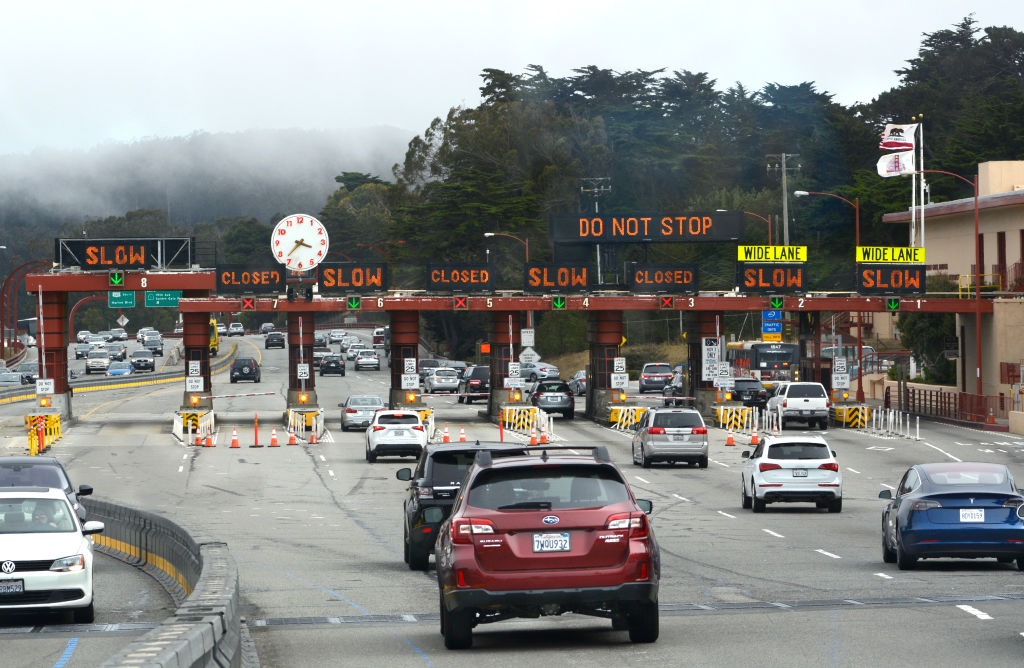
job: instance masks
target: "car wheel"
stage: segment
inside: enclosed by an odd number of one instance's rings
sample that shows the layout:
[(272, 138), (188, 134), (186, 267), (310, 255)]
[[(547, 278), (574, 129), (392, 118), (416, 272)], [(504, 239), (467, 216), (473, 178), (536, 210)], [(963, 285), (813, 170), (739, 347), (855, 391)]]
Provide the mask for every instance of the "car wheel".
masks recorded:
[(916, 562), (916, 558), (907, 555), (903, 547), (902, 542), (899, 536), (898, 527), (895, 531), (896, 553), (896, 561), (897, 565), (900, 570), (909, 570), (913, 568)]
[(708, 468), (709, 460), (708, 456), (702, 456), (697, 463), (700, 469), (704, 469)]
[(575, 415), (574, 411), (568, 411), (563, 414), (566, 419), (570, 420), (574, 420)]
[(448, 649), (469, 649), (472, 645), (472, 632), (473, 612), (465, 610), (446, 611), (442, 601), (441, 606), (441, 620), (445, 646)]
[(467, 404), (471, 404), (473, 403), (473, 399), (471, 397), (467, 396), (465, 398), (465, 403)]
[(429, 556), (429, 552), (418, 550), (411, 545), (408, 545), (408, 563), (410, 570), (425, 571), (428, 569)]
[(1024, 557), (1018, 557), (1016, 560), (1017, 567), (1019, 571), (1024, 571)]
[(829, 427), (828, 419), (826, 418), (824, 419), (819, 421), (820, 430), (827, 431)]
[(237, 379), (232, 378), (229, 382), (233, 384), (237, 382)]
[(366, 454), (366, 461), (372, 463), (376, 461), (376, 454), (371, 451), (367, 445)]
[(759, 499), (756, 495), (754, 488), (753, 481), (751, 481), (752, 497), (752, 509), (754, 513), (765, 513), (767, 504), (763, 499)]
[(843, 502), (841, 497), (828, 503), (828, 513), (842, 513), (842, 506)]
[(658, 605), (655, 601), (641, 603), (637, 605), (635, 609), (628, 617), (629, 638), (632, 643), (648, 643), (655, 642), (659, 635), (659, 616)]
[(884, 563), (895, 563), (897, 560), (897, 555), (895, 551), (889, 547), (886, 533), (883, 529), (882, 542), (882, 557)]
[(744, 509), (750, 509), (752, 505), (751, 498), (747, 495), (745, 482), (743, 482), (741, 477), (741, 507)]
[(652, 461), (647, 457), (646, 452), (642, 444), (640, 448), (641, 464), (642, 468), (647, 469), (651, 468)]
[(408, 527), (406, 526), (404, 527), (403, 548), (404, 546), (403, 554), (404, 562), (409, 565), (410, 561), (410, 547), (408, 537)]
[(90, 603), (89, 605), (83, 608), (74, 609), (72, 612), (72, 622), (78, 624), (90, 624), (94, 622), (95, 617), (94, 604)]

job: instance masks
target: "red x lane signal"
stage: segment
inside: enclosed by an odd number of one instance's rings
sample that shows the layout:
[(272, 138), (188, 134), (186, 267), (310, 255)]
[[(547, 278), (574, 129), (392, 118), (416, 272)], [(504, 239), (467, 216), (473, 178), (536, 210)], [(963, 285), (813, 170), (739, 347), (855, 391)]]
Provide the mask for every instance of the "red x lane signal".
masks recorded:
[(468, 308), (467, 297), (463, 296), (454, 296), (453, 299), (453, 310), (467, 310)]
[(670, 296), (660, 296), (660, 309), (674, 309), (674, 298)]
[(241, 297), (241, 310), (255, 310), (255, 304), (254, 297)]

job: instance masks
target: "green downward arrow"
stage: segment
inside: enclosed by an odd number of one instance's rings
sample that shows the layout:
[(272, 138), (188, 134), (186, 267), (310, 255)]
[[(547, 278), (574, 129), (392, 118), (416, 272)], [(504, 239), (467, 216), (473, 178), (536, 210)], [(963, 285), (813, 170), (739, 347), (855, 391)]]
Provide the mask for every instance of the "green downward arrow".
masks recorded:
[(564, 310), (566, 307), (566, 302), (565, 298), (561, 297), (555, 297), (552, 303), (554, 309), (560, 310)]
[(889, 298), (886, 303), (887, 308), (891, 311), (895, 311), (899, 309), (899, 305), (900, 303), (898, 299), (894, 298)]
[(360, 309), (361, 301), (361, 297), (349, 297), (347, 301), (347, 307), (350, 309)]
[(770, 299), (770, 305), (772, 309), (782, 309), (784, 305), (784, 299), (781, 297), (774, 297)]
[(123, 272), (113, 271), (109, 275), (110, 284), (114, 286), (118, 286), (124, 283), (124, 276)]

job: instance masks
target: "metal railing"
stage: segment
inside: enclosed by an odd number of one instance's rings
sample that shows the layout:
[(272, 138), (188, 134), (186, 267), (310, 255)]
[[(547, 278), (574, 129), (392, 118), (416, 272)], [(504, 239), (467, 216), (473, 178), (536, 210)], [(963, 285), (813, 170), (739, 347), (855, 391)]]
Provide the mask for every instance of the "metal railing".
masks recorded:
[(1013, 398), (1005, 396), (980, 395), (956, 391), (915, 388), (905, 387), (893, 401), (891, 386), (885, 389), (885, 408), (891, 408), (895, 402), (897, 408), (914, 415), (969, 422), (991, 422), (997, 419), (1006, 419), (1013, 406)]

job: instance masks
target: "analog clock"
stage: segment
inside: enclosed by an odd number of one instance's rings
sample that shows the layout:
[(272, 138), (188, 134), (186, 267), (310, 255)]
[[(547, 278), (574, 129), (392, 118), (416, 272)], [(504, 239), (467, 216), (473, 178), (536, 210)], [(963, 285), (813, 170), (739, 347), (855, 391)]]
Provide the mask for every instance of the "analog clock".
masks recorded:
[(273, 229), (271, 241), (271, 250), (276, 261), (295, 271), (309, 271), (326, 258), (329, 247), (329, 235), (322, 223), (312, 216), (301, 214), (294, 214), (279, 221)]

